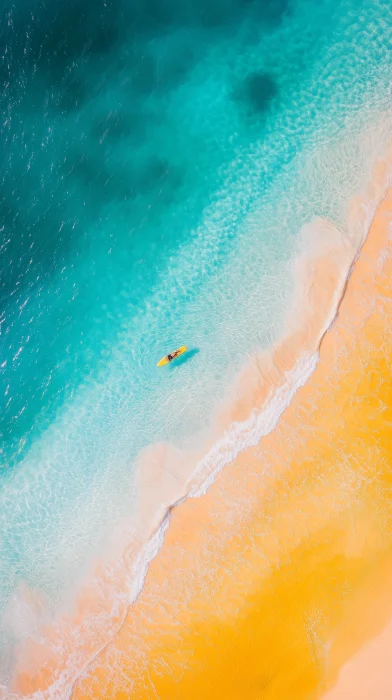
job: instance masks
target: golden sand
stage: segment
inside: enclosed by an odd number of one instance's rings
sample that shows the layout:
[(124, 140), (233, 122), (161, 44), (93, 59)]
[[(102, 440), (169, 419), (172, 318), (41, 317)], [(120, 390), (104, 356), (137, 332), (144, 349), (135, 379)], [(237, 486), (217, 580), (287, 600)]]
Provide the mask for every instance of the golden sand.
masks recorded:
[(391, 292), (390, 283), (392, 266), (388, 251), (388, 225), (392, 220), (392, 194), (390, 190), (375, 218), (372, 229), (351, 278), (337, 322), (322, 344), (320, 363), (310, 382), (300, 391), (274, 433), (264, 439), (258, 447), (244, 453), (228, 467), (203, 499), (187, 502), (174, 513), (164, 547), (152, 566), (142, 594), (131, 610), (121, 632), (96, 662), (96, 668), (76, 686), (74, 697), (141, 698), (275, 698), (283, 700), (317, 697), (324, 687), (333, 683), (340, 667), (366, 640), (380, 629), (392, 608), (389, 597), (392, 569), (390, 547), (392, 539), (391, 462), (392, 389), (390, 353)]
[[(119, 632), (89, 665), (73, 689), (73, 698), (160, 699), (291, 700), (317, 698), (336, 681), (341, 666), (369, 639), (381, 630), (392, 611), (392, 568), (391, 431), (392, 423), (391, 334), (392, 264), (389, 228), (392, 223), (392, 190), (388, 191), (375, 216), (370, 232), (350, 278), (335, 324), (323, 337), (318, 366), (310, 381), (300, 389), (274, 431), (229, 463), (203, 497), (188, 500), (173, 511), (163, 547), (150, 567), (142, 592), (129, 611)], [(311, 301), (311, 314), (305, 327), (299, 326), (279, 347), (261, 382), (246, 371), (238, 398), (222, 418), (223, 423), (245, 417), (250, 406), (262, 405), (268, 387), (279, 385), (282, 373), (293, 366), (302, 352), (313, 352), (314, 339), (323, 334), (342, 280), (341, 256), (335, 256), (332, 247), (323, 258), (313, 259), (314, 280), (306, 291)], [(48, 664), (44, 647), (22, 654), (14, 689), (23, 694), (49, 687), (58, 670), (59, 655)], [(82, 617), (92, 601), (80, 601), (77, 616)], [(386, 166), (381, 166), (376, 178), (382, 183)], [(353, 213), (361, 209), (361, 202), (354, 203)]]

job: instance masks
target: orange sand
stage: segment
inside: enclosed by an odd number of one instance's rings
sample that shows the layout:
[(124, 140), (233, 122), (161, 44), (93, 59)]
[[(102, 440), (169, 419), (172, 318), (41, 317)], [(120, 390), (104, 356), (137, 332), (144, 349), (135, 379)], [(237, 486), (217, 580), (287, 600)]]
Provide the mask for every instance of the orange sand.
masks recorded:
[[(340, 307), (338, 320), (322, 341), (319, 364), (309, 383), (300, 389), (275, 430), (225, 468), (204, 497), (188, 500), (174, 510), (163, 548), (152, 563), (141, 595), (130, 609), (120, 631), (90, 665), (74, 687), (73, 698), (199, 699), (252, 700), (258, 698), (291, 700), (320, 697), (323, 690), (335, 682), (341, 665), (369, 638), (381, 629), (392, 609), (392, 598), (389, 594), (392, 577), (392, 489), (390, 428), (392, 424), (391, 333), (392, 265), (388, 226), (392, 221), (392, 189), (379, 208)], [(291, 368), (304, 348), (313, 352), (314, 326), (322, 336), (333, 305), (335, 291), (342, 282), (342, 269), (331, 252), (313, 263), (316, 273), (309, 289), (312, 311), (307, 325), (296, 330), (295, 343), (283, 341), (262, 381), (253, 379), (242, 384), (253, 391), (242, 393), (224, 421), (246, 417), (249, 406), (262, 405), (267, 387), (279, 384), (283, 370)], [(14, 686), (22, 695), (49, 686), (54, 676), (53, 665), (45, 663), (45, 654), (22, 655)], [(385, 163), (375, 174), (380, 184), (385, 178)], [(79, 616), (83, 614), (87, 602), (79, 603)], [(361, 207), (357, 201), (353, 214)]]

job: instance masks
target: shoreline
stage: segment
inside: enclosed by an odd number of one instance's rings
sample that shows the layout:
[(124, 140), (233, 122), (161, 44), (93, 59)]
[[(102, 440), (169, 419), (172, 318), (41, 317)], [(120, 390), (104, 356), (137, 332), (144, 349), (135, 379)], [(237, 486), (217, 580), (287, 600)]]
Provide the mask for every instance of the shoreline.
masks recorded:
[(377, 698), (387, 698), (392, 697), (392, 676), (391, 672), (392, 650), (392, 618), (379, 635), (369, 641), (351, 658), (344, 665), (339, 674), (337, 682), (327, 693), (322, 696), (322, 700), (346, 700), (351, 697), (355, 697), (355, 700), (368, 700), (377, 693)]
[[(114, 642), (113, 647), (100, 661), (100, 670), (92, 670), (90, 678), (80, 682), (75, 691), (75, 698), (82, 698), (87, 691), (94, 697), (100, 697), (103, 691), (106, 697), (114, 697), (114, 693), (124, 686), (121, 668), (129, 678), (140, 678), (135, 684), (126, 686), (129, 697), (146, 698), (154, 697), (152, 687), (156, 688), (159, 697), (172, 697), (176, 692), (185, 697), (191, 692), (197, 695), (204, 691), (206, 697), (214, 697), (213, 689), (219, 678), (221, 691), (226, 688), (225, 697), (239, 697), (239, 687), (246, 695), (248, 679), (238, 672), (238, 679), (234, 678), (231, 663), (239, 670), (244, 662), (248, 671), (253, 668), (251, 661), (256, 653), (258, 674), (260, 674), (260, 657), (270, 662), (274, 657), (262, 641), (258, 640), (259, 626), (265, 622), (256, 611), (262, 604), (257, 603), (250, 604), (248, 599), (263, 595), (268, 598), (268, 591), (276, 591), (279, 598), (279, 588), (268, 583), (269, 578), (279, 577), (279, 569), (274, 569), (273, 560), (283, 565), (281, 548), (287, 549), (287, 545), (278, 534), (280, 520), (285, 538), (293, 543), (292, 555), (288, 549), (285, 569), (293, 560), (294, 552), (298, 550), (298, 541), (305, 536), (303, 556), (311, 556), (306, 553), (308, 536), (306, 532), (311, 522), (315, 521), (316, 535), (327, 527), (335, 499), (345, 484), (339, 480), (346, 477), (344, 465), (336, 475), (336, 462), (332, 466), (329, 479), (323, 486), (322, 471), (314, 477), (318, 495), (307, 504), (310, 509), (308, 516), (303, 525), (302, 535), (298, 532), (299, 522), (297, 498), (291, 492), (294, 488), (300, 475), (295, 472), (303, 467), (300, 462), (295, 469), (289, 457), (287, 467), (290, 471), (281, 470), (280, 485), (286, 494), (285, 478), (291, 486), (285, 497), (285, 511), (278, 516), (276, 510), (273, 521), (278, 540), (269, 544), (269, 554), (245, 550), (265, 569), (261, 577), (260, 568), (258, 575), (259, 586), (263, 582), (260, 594), (250, 583), (250, 578), (255, 575), (255, 568), (244, 563), (237, 533), (229, 533), (229, 540), (222, 544), (221, 528), (228, 527), (232, 518), (228, 501), (230, 495), (238, 502), (240, 495), (238, 491), (238, 479), (261, 451), (263, 455), (272, 443), (281, 450), (284, 443), (275, 442), (280, 438), (271, 434), (258, 449), (251, 449), (244, 453), (221, 474), (202, 500), (185, 502), (182, 508), (173, 513), (173, 522), (167, 533), (162, 552), (152, 563), (146, 587), (128, 618), (122, 632)], [(360, 592), (352, 605), (333, 613), (331, 621), (325, 625), (322, 617), (318, 618), (319, 613), (313, 612), (306, 619), (306, 643), (304, 649), (308, 655), (301, 674), (309, 673), (308, 686), (301, 685), (301, 690), (295, 686), (295, 679), (289, 676), (289, 685), (282, 688), (280, 697), (286, 697), (289, 691), (292, 698), (319, 697), (318, 687), (330, 682), (343, 663), (363, 642), (370, 631), (373, 635), (375, 630), (364, 624), (364, 614), (357, 624), (358, 628), (349, 645), (345, 647), (343, 630), (352, 630), (353, 621), (358, 615), (358, 610), (363, 608), (363, 583), (358, 583)], [(382, 536), (374, 527), (365, 512), (365, 524), (360, 531), (359, 524), (353, 532), (349, 532), (343, 538), (344, 549), (350, 557), (355, 556), (349, 570), (353, 583), (359, 575), (359, 582), (370, 578), (369, 589), (373, 595), (376, 582), (383, 591), (386, 579), (380, 575), (380, 565), (373, 561), (375, 556), (382, 558), (386, 557)], [(366, 245), (365, 256), (360, 257), (361, 264), (355, 266), (350, 284), (350, 291), (354, 285), (355, 296), (362, 298), (361, 284), (358, 280), (368, 281), (373, 279), (374, 272), (382, 274), (376, 263), (385, 235), (385, 217), (389, 217), (389, 212), (392, 207), (392, 193), (390, 190), (378, 211), (372, 229), (372, 240)], [(316, 372), (320, 377), (330, 370), (327, 358), (336, 351), (336, 335), (341, 340), (363, 328), (363, 319), (369, 320), (369, 311), (362, 307), (359, 316), (350, 318), (350, 324), (346, 327), (347, 317), (354, 298), (343, 300), (341, 316), (333, 334), (326, 334), (321, 360)], [(197, 571), (191, 557), (201, 558), (202, 541), (206, 542), (206, 537), (194, 531), (201, 519), (206, 523), (205, 527), (209, 529), (209, 543), (213, 533), (219, 536), (219, 543), (214, 539), (214, 549), (221, 562), (226, 561), (225, 569), (229, 569), (229, 562), (236, 562), (236, 588), (238, 593), (234, 594), (230, 571), (218, 569), (221, 580), (214, 582), (214, 566), (208, 561), (210, 571), (207, 577), (206, 569), (194, 580)], [(333, 516), (334, 545), (323, 544), (327, 557), (332, 557), (330, 567), (321, 571), (323, 578), (319, 596), (323, 602), (323, 591), (328, 585), (335, 596), (333, 577), (328, 569), (337, 574), (341, 569), (335, 570), (336, 553), (342, 545), (342, 539), (340, 519), (344, 513), (343, 509)], [(284, 426), (277, 431), (286, 436), (286, 446), (288, 437), (294, 433), (290, 426), (299, 421), (295, 406), (300, 400), (297, 396), (288, 410)], [(170, 600), (175, 610), (181, 610), (180, 639), (176, 621), (172, 618), (169, 610), (159, 612), (155, 599), (159, 589), (159, 599)], [(363, 572), (357, 570), (356, 559), (362, 546), (368, 546), (371, 542), (371, 559), (376, 570), (370, 575), (366, 558), (363, 562)], [(146, 656), (138, 657), (138, 662), (131, 660), (128, 650), (134, 645), (136, 639), (146, 648)], [(301, 390), (301, 403), (309, 406), (310, 398), (315, 389), (312, 378)], [(328, 397), (328, 403), (333, 409), (333, 414), (328, 413), (328, 420), (335, 422), (340, 403), (347, 401), (347, 394), (342, 392), (336, 407), (332, 398)], [(241, 521), (248, 537), (241, 533), (247, 542), (252, 531), (252, 539), (256, 537), (253, 519)], [(182, 576), (173, 574), (172, 568), (180, 555), (182, 564)], [(147, 631), (143, 629), (142, 619), (148, 613), (155, 624), (150, 623)], [(260, 497), (268, 506), (268, 489), (264, 483)], [(223, 589), (225, 593), (223, 612), (225, 622), (212, 610), (220, 610), (223, 602), (222, 595)], [(170, 639), (176, 640), (175, 644), (185, 647), (179, 655), (175, 652)], [(206, 576), (209, 583), (208, 601), (203, 591), (203, 582)], [(315, 449), (312, 443), (312, 430), (307, 427), (309, 450)], [(276, 688), (269, 679), (271, 694), (266, 692), (266, 697), (276, 697)], [(292, 501), (293, 505), (291, 520), (287, 523), (286, 511)], [(186, 591), (187, 581), (193, 588), (191, 601)], [(293, 653), (289, 639), (279, 641)], [(153, 642), (153, 630), (159, 631), (159, 641)], [(184, 663), (187, 670), (182, 681), (180, 669)], [(223, 667), (217, 656), (223, 653), (226, 661)], [(118, 676), (112, 666), (114, 658), (118, 664)], [(250, 638), (255, 640), (255, 652), (249, 645)], [(350, 478), (356, 480), (359, 476), (350, 470)], [(213, 638), (217, 647), (216, 654), (211, 646)], [(164, 671), (167, 663), (171, 669), (168, 676)], [(319, 555), (316, 550), (310, 555), (318, 560)], [(263, 616), (268, 616), (268, 606), (263, 608)], [(339, 632), (341, 648), (334, 637)], [(185, 544), (190, 551), (186, 557), (183, 548)], [(277, 627), (274, 619), (270, 634)], [(344, 359), (343, 365), (349, 373), (349, 367)], [(247, 633), (242, 634), (247, 619)], [(275, 657), (278, 652), (279, 645), (275, 644)], [(291, 605), (291, 594), (285, 605)], [(197, 670), (202, 662), (203, 673)], [(164, 667), (159, 660), (164, 655)], [(305, 484), (310, 477), (304, 474)], [(241, 652), (240, 641), (246, 651)], [(139, 671), (135, 663), (143, 665)], [(384, 610), (380, 620), (378, 624), (382, 624)], [(182, 625), (186, 625), (186, 631), (182, 632)], [(343, 591), (347, 584), (342, 581)], [(170, 584), (165, 580), (169, 574)], [(222, 628), (225, 632), (221, 642)], [(344, 499), (341, 508), (346, 508)], [(325, 666), (328, 657), (329, 669)], [(224, 671), (228, 679), (221, 676)], [(226, 487), (222, 493), (223, 481)], [(217, 517), (219, 521), (218, 531), (216, 521)], [(215, 513), (219, 504), (219, 514)], [(241, 571), (237, 569), (241, 561)], [(331, 651), (326, 651), (332, 643)], [(250, 692), (246, 697), (254, 697)], [(336, 382), (331, 389), (338, 387)], [(249, 484), (249, 478), (243, 477)], [(179, 674), (178, 683), (175, 674)], [(270, 602), (274, 604), (274, 596)], [(185, 521), (187, 525), (184, 533)]]
[[(251, 396), (251, 400), (244, 401), (241, 397), (236, 403), (232, 404), (230, 410), (222, 413), (218, 419), (217, 424), (221, 427), (228, 424), (239, 423), (244, 413), (254, 399), (254, 394), (257, 393), (257, 400), (264, 408), (268, 400), (269, 392), (272, 391), (273, 399), (278, 394), (282, 378), (287, 377), (290, 371), (290, 364), (296, 366), (295, 358), (295, 354), (293, 350), (293, 343), (289, 342), (286, 336), (287, 349), (284, 344), (285, 340), (283, 339), (278, 346), (275, 356), (268, 366), (268, 372), (262, 375), (263, 380), (260, 385), (260, 374), (256, 377), (254, 372), (249, 375), (249, 367), (246, 367), (239, 380), (238, 385), (241, 385), (241, 389), (248, 399), (249, 392)], [(340, 275), (339, 265), (341, 262), (341, 257), (335, 271), (335, 278), (330, 268), (328, 269), (327, 282), (330, 284), (325, 286), (329, 291), (323, 299), (322, 309), (325, 313), (325, 305), (328, 304), (328, 294), (329, 294), (329, 302), (331, 305), (331, 309), (329, 313), (321, 314), (322, 318), (318, 317), (313, 318), (314, 323), (318, 329), (319, 337), (318, 341), (316, 340), (317, 336), (314, 332), (309, 334), (309, 328), (305, 328), (305, 331), (297, 330), (297, 345), (302, 351), (316, 341), (316, 348), (315, 352), (318, 353), (318, 349), (323, 344), (323, 340), (327, 337), (329, 332), (334, 326), (339, 313), (340, 305), (344, 299), (344, 295), (351, 276), (355, 260), (360, 259), (361, 246), (359, 244), (359, 249), (350, 262), (349, 255), (345, 263), (348, 265), (345, 276)], [(212, 497), (210, 492), (205, 493), (211, 484), (216, 485), (216, 481), (222, 474), (221, 468), (217, 473), (213, 473), (207, 463), (207, 470), (204, 470), (203, 474), (205, 478), (203, 480), (199, 479), (195, 482), (193, 478), (193, 485), (187, 495), (179, 494), (178, 498), (173, 502), (166, 506), (166, 519), (172, 515), (177, 522), (177, 524), (180, 517), (180, 510), (175, 507), (180, 504), (187, 505), (185, 501), (189, 502), (189, 497), (197, 498), (197, 496), (204, 494), (209, 496), (210, 503)], [(292, 401), (293, 397), (297, 392), (300, 386), (304, 386), (314, 371), (316, 364), (311, 366), (311, 371), (304, 381), (297, 386), (294, 380), (294, 392), (288, 403), (284, 403), (282, 410), (278, 415), (275, 423), (268, 431), (259, 433), (254, 442), (245, 442), (243, 446), (222, 465), (224, 466), (233, 462), (243, 460), (247, 452), (253, 446), (258, 447), (260, 439), (271, 435), (274, 431), (278, 422), (281, 419), (283, 411), (292, 406)], [(307, 278), (307, 284), (304, 283), (302, 293), (308, 293), (309, 287), (314, 293), (318, 291), (324, 293), (325, 290), (323, 284), (325, 281), (325, 276), (320, 276), (321, 269), (312, 259), (312, 264), (311, 271), (313, 278), (313, 282), (309, 284), (310, 278)], [(40, 673), (34, 682), (35, 671), (31, 666), (32, 658), (28, 663), (28, 658), (24, 657), (24, 661), (30, 667), (31, 677), (29, 671), (26, 675), (20, 667), (20, 672), (15, 680), (15, 688), (23, 692), (22, 687), (27, 690), (27, 686), (34, 687), (38, 690), (36, 683), (39, 678)], [(162, 549), (169, 547), (168, 541), (174, 539), (169, 527), (166, 536), (166, 540), (158, 543), (162, 545)], [(53, 663), (51, 673), (58, 674), (59, 664), (60, 659), (53, 659)], [(82, 619), (87, 609), (80, 603), (77, 618)], [(159, 546), (158, 548), (147, 561), (147, 567), (149, 566), (160, 550)], [(331, 262), (337, 262), (334, 258), (337, 249), (331, 246)], [(171, 469), (171, 478), (174, 475), (175, 486), (178, 487), (178, 476), (176, 476), (176, 472)], [(152, 536), (152, 539), (160, 540), (160, 532), (158, 528)], [(315, 293), (314, 310), (318, 310), (320, 306), (316, 303), (317, 297)], [(183, 459), (179, 459), (179, 464), (176, 468), (181, 470), (181, 466), (183, 463)], [(140, 586), (139, 591), (134, 599), (138, 601), (138, 596), (142, 589)], [(314, 286), (315, 282), (319, 283), (319, 291)], [(146, 512), (151, 508), (151, 503), (147, 504)], [(379, 199), (381, 196), (382, 182), (379, 189)], [(114, 640), (112, 638), (106, 645), (110, 646)], [(333, 301), (336, 301), (336, 295), (338, 296), (338, 300), (334, 308)], [(149, 477), (154, 479), (154, 469)], [(142, 524), (145, 526), (142, 511)], [(164, 472), (161, 462), (161, 474)], [(324, 274), (326, 266), (324, 257)], [(146, 545), (148, 549), (151, 538)], [(305, 277), (301, 277), (301, 281), (304, 282)], [(292, 335), (289, 335), (290, 341), (292, 340)], [(76, 697), (78, 696), (78, 691), (76, 688)], [(73, 624), (77, 622), (74, 617)], [(207, 481), (207, 487), (203, 487)], [(53, 668), (57, 665), (57, 671)], [(167, 490), (170, 492), (171, 485)], [(333, 314), (332, 320), (329, 316)], [(88, 664), (92, 663), (90, 658)], [(311, 329), (314, 331), (314, 324)], [(168, 454), (164, 453), (167, 459)], [(368, 239), (366, 237), (364, 245)], [(86, 599), (84, 603), (89, 603)], [(83, 681), (79, 681), (83, 686)], [(166, 520), (162, 521), (165, 525)], [(256, 410), (253, 404), (253, 410)], [(127, 615), (130, 614), (128, 609)], [(336, 293), (340, 290), (340, 294)], [(254, 369), (253, 365), (250, 369)], [(153, 466), (157, 466), (155, 462)], [(42, 676), (40, 680), (44, 680)], [(313, 307), (311, 302), (310, 307)], [(262, 360), (266, 359), (263, 356)], [(161, 490), (158, 491), (161, 495)]]

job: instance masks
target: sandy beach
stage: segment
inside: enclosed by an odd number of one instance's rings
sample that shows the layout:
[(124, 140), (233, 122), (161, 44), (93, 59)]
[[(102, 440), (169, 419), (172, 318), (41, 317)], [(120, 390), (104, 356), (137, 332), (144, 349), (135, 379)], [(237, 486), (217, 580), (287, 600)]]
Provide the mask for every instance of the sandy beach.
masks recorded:
[[(228, 404), (218, 417), (216, 432), (237, 421), (245, 421), (256, 407), (260, 409), (303, 362), (303, 375), (317, 363), (311, 378), (302, 385), (299, 372), (298, 389), (275, 427), (228, 463), (202, 497), (186, 499), (169, 513), (162, 547), (151, 563), (143, 587), (135, 603), (126, 612), (123, 599), (117, 610), (119, 631), (104, 642), (104, 634), (85, 637), (81, 653), (89, 661), (73, 688), (72, 698), (133, 698), (137, 699), (210, 698), (292, 700), (350, 697), (337, 694), (356, 664), (363, 667), (360, 648), (379, 633), (383, 650), (388, 644), (388, 632), (381, 633), (392, 613), (392, 600), (389, 595), (392, 578), (392, 512), (390, 467), (392, 450), (389, 437), (392, 409), (390, 353), (391, 343), (391, 254), (392, 190), (388, 190), (378, 208), (369, 233), (346, 283), (347, 277), (366, 222), (368, 202), (381, 198), (388, 175), (386, 162), (377, 165), (370, 190), (352, 204), (348, 227), (353, 236), (349, 246), (328, 222), (315, 223), (329, 245), (316, 256), (300, 263), (298, 306), (307, 298), (309, 314), (305, 320), (297, 315), (272, 357), (255, 358), (244, 370)], [(105, 609), (112, 581), (107, 579), (108, 589), (87, 590), (61, 631), (48, 626), (39, 645), (33, 644), (21, 651), (13, 685), (22, 696), (40, 690), (50, 692), (60, 682), (72, 642), (72, 629), (81, 625), (87, 611)], [(174, 503), (193, 488), (195, 496), (211, 474), (208, 467), (191, 480), (199, 455), (180, 455), (170, 484), (165, 483), (161, 460), (146, 478), (155, 478), (157, 497), (164, 492), (163, 507)], [(140, 508), (140, 528), (153, 521), (147, 519), (155, 504), (150, 502)], [(126, 580), (117, 575), (118, 590), (126, 590)], [(369, 661), (367, 677), (371, 682), (374, 664)], [(381, 673), (381, 667), (374, 665), (374, 676)], [(332, 325), (340, 298), (338, 316)]]
[(380, 635), (363, 647), (341, 670), (338, 681), (335, 687), (323, 696), (323, 700), (346, 700), (351, 697), (360, 700), (367, 700), (372, 697), (381, 700), (388, 700), (392, 695), (392, 676), (391, 672), (392, 650), (392, 624), (391, 620)]

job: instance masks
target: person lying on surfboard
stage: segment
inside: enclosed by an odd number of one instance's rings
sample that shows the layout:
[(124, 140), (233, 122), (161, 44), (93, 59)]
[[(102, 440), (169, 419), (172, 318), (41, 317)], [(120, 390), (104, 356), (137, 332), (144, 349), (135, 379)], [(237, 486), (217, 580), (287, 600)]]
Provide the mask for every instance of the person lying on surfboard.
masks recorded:
[(180, 349), (173, 352), (174, 353), (169, 353), (167, 356), (167, 360), (170, 362), (182, 352)]
[(158, 367), (160, 367), (167, 364), (171, 362), (177, 357), (187, 351), (187, 347), (185, 346), (181, 346), (181, 347), (170, 353), (161, 359), (157, 364)]

